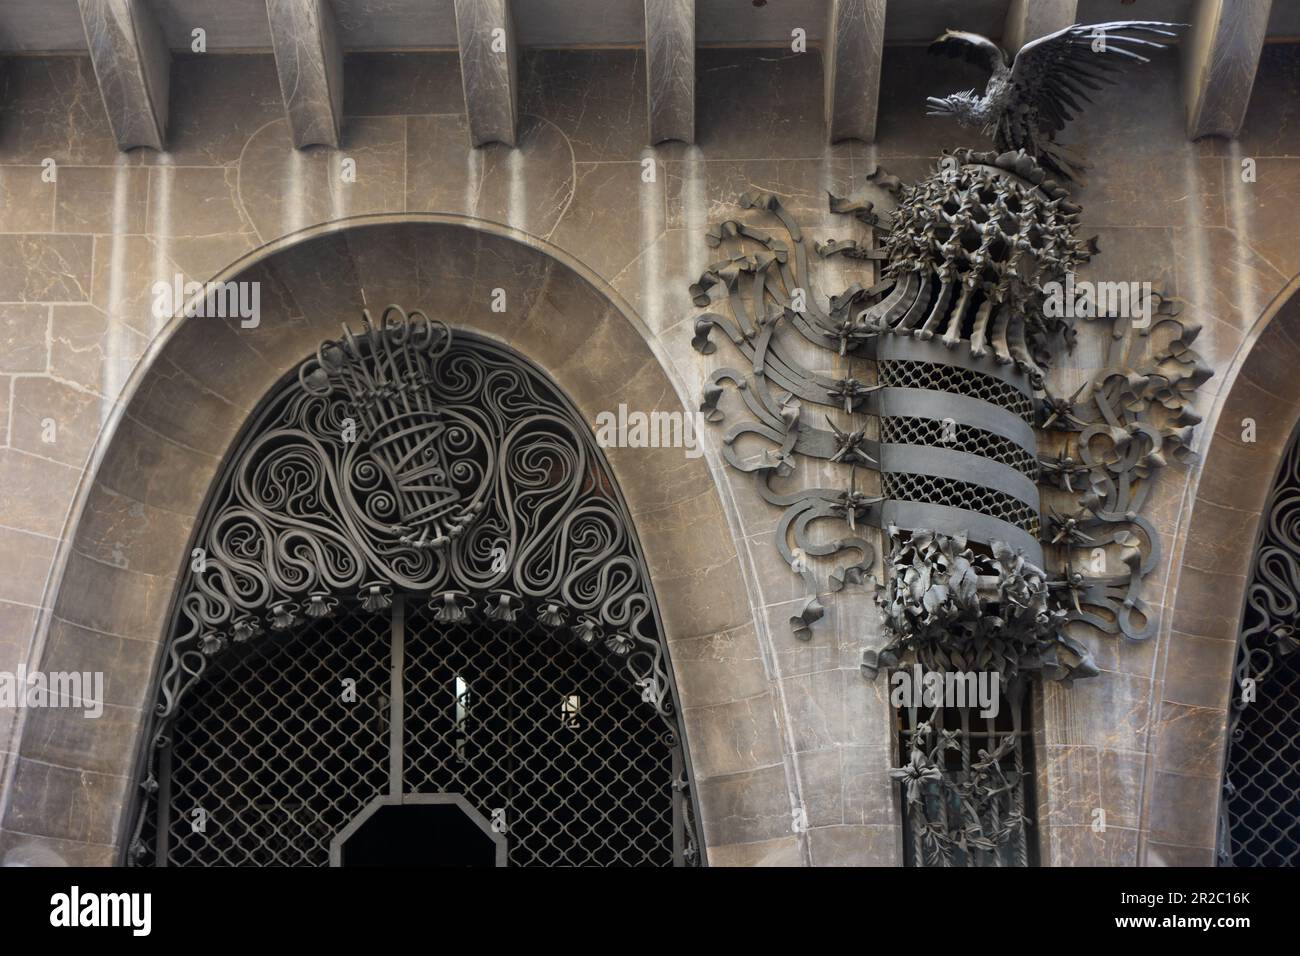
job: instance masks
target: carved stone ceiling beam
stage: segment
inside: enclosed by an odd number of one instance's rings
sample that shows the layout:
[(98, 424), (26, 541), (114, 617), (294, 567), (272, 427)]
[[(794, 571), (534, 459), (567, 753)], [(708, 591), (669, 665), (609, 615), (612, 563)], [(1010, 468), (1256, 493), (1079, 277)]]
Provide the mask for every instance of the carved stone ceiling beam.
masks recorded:
[(337, 25), (329, 0), (265, 0), (275, 61), (286, 113), (295, 147), (314, 145), (339, 146), (343, 100), (343, 56)]
[(477, 147), (493, 141), (516, 146), (517, 108), (516, 48), (513, 24), (508, 0), (455, 0), (455, 13), (463, 86), (472, 144)]
[(1191, 36), (1184, 44), (1184, 78), (1187, 102), (1189, 140), (1211, 135), (1235, 137), (1241, 128), (1248, 106), (1273, 0), (1197, 0)]
[(1028, 42), (1056, 32), (1077, 22), (1078, 0), (1012, 0), (1007, 16), (1002, 41), (1003, 48), (1013, 55)]
[(828, 135), (831, 143), (850, 138), (872, 143), (875, 138), (885, 21), (886, 0), (829, 0), (827, 29), (824, 50), (825, 114)]
[(124, 150), (143, 146), (164, 150), (168, 111), (170, 56), (160, 26), (145, 0), (77, 0), (90, 55), (109, 121), (119, 148)]
[(651, 145), (667, 140), (694, 141), (695, 111), (695, 0), (645, 0), (645, 35), (647, 62), (647, 84), (649, 127), (649, 141)]

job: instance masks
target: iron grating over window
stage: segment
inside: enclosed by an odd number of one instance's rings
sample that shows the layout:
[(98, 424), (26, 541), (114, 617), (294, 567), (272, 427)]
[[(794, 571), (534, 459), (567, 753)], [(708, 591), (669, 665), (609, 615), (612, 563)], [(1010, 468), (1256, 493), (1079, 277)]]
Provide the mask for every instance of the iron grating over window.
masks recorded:
[(1009, 466), (1034, 481), (1039, 477), (1038, 459), (1015, 442), (980, 428), (955, 423), (952, 428), (940, 420), (916, 417), (885, 416), (880, 419), (880, 443), (885, 444), (904, 444), (946, 448), (979, 456)]
[(890, 472), (882, 474), (882, 491), (889, 499), (935, 504), (989, 515), (1016, 526), (1037, 537), (1040, 531), (1040, 516), (1034, 508), (1014, 496), (973, 483), (945, 477), (901, 472)]
[(404, 779), (407, 792), (454, 792), (464, 794), (477, 809), (507, 835), (509, 865), (672, 865), (673, 753), (653, 710), (589, 648), (575, 642), (563, 644), (535, 623), (498, 626), (436, 624), (427, 609), (415, 609), (407, 623), (405, 646), (406, 705)]
[(954, 366), (907, 360), (883, 360), (878, 363), (878, 381), (880, 385), (902, 388), (915, 388), (946, 392), (978, 399), (1003, 408), (1017, 415), (1030, 424), (1034, 424), (1034, 407), (1031, 397), (1008, 383), (984, 373)]
[(170, 749), (163, 753), (156, 812), (164, 823), (149, 843), (157, 846), (156, 859), (169, 865), (230, 866), (323, 866), (328, 864), (330, 839), (372, 799), (388, 789), (390, 662), (389, 618), (353, 607), (332, 620), (311, 622), (289, 637), (235, 647), (220, 667), (209, 670), (176, 721)]
[(1265, 512), (1265, 523), (1254, 558), (1237, 651), (1228, 727), (1228, 743), (1218, 835), (1218, 863), (1227, 866), (1292, 866), (1300, 864), (1300, 645), (1295, 632), (1300, 606), (1300, 435), (1293, 437)]
[(287, 375), (250, 417), (211, 491), (195, 531), (155, 680), (150, 726), (143, 742), (124, 861), (144, 865), (362, 865), (400, 860), (418, 862), (535, 865), (701, 865), (692, 785), (668, 656), (646, 567), (627, 508), (589, 426), (540, 371), (507, 349), (393, 306), (321, 348)]
[[(375, 798), (390, 792), (392, 768), (398, 768), (405, 793), (459, 793), (507, 839), (509, 865), (673, 865), (676, 802), (673, 784), (678, 757), (655, 711), (596, 651), (578, 642), (563, 641), (534, 622), (437, 623), (425, 602), (410, 598), (389, 614), (374, 614), (355, 606), (331, 620), (307, 623), (289, 638), (238, 647), (193, 690), (160, 763), (159, 791), (142, 835), (155, 850), (153, 862), (185, 866), (326, 866), (332, 839)], [(402, 715), (394, 736), (394, 706)]]
[(1036, 866), (1037, 846), (1030, 829), (1034, 817), (1033, 750), (1030, 728), (1030, 693), (1025, 679), (1018, 679), (1005, 688), (997, 717), (982, 718), (977, 707), (906, 707), (896, 710), (899, 754), (902, 769), (894, 774), (900, 782), (904, 827), (904, 861), (907, 866), (943, 867)]

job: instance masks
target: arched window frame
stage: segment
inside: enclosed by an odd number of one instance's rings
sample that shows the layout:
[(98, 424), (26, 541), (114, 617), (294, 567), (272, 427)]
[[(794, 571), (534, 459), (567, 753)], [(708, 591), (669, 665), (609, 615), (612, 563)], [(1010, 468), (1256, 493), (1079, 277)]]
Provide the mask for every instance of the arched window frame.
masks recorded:
[[(703, 865), (696, 800), (670, 663), (648, 570), (626, 505), (590, 430), (567, 397), (539, 368), (505, 346), (461, 330), (453, 335), (444, 323), (389, 305), (377, 324), (364, 312), (362, 331), (322, 343), (319, 351), (286, 374), (249, 417), (201, 511), (172, 600), (171, 625), (151, 682), (151, 715), (137, 755), (136, 792), (126, 815), (130, 827), (122, 862), (139, 863), (149, 852), (139, 841), (149, 802), (157, 800), (159, 759), (181, 704), (214, 661), (232, 645), (266, 638), (267, 631), (287, 630), (303, 619), (329, 615), (346, 589), (367, 611), (386, 612), (398, 598), (427, 598), (436, 619), (456, 621), (471, 613), (508, 624), (525, 610), (543, 625), (601, 653), (643, 702), (652, 705), (673, 752), (674, 860), (678, 865)], [(283, 437), (271, 434), (275, 409), (287, 401), (314, 399), (332, 408), (337, 441), (363, 449), (349, 459), (349, 483), (358, 481), (381, 498), (379, 511), (365, 510), (347, 492), (332, 502), (328, 540), (351, 570), (341, 574), (321, 560), (311, 569), (329, 588), (284, 587), (284, 577), (272, 573), (255, 600), (231, 600), (239, 588), (223, 590), (238, 563), (218, 558), (209, 566), (208, 547), (231, 489), (259, 465), (259, 443)], [(505, 553), (473, 546), (495, 494), (505, 493), (486, 474), (501, 455), (500, 435), (477, 435), (488, 464), (473, 490), (458, 488), (449, 473), (429, 484), (428, 469), (403, 457), (437, 447), (455, 427), (436, 429), (443, 397), (434, 382), (437, 363), (453, 349), (481, 360), (488, 355), (545, 398), (533, 415), (582, 465), (556, 483), (564, 495), (544, 499), (535, 511), (552, 510), (538, 525), (504, 519)], [(603, 521), (615, 534), (591, 552), (593, 529)], [(414, 440), (385, 460), (380, 447), (392, 447), (396, 432)], [(355, 413), (358, 434), (343, 440), (349, 416), (338, 416), (339, 408)], [(577, 526), (583, 527), (585, 547), (565, 538)], [(267, 568), (282, 572), (294, 562), (270, 561)], [(308, 444), (322, 437), (299, 432)], [(335, 480), (334, 489), (356, 490)]]

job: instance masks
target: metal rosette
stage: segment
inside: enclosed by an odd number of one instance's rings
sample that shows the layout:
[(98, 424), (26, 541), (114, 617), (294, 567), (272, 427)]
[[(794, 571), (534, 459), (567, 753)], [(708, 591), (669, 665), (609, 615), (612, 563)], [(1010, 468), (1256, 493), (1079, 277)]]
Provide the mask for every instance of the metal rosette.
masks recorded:
[(931, 529), (964, 530), (971, 542), (987, 545), (1001, 541), (1041, 567), (1040, 508), (1033, 391), (1028, 376), (1013, 364), (999, 364), (993, 356), (975, 357), (964, 342), (952, 349), (939, 340), (884, 334), (877, 343), (878, 385), (876, 400), (880, 422), (879, 465), (882, 482), (881, 524), (907, 530)]

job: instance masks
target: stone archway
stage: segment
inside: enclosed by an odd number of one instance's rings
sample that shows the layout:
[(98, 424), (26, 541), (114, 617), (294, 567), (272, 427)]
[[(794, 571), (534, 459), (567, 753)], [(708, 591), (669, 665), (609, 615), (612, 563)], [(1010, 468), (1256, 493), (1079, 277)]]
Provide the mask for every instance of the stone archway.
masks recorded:
[[(1294, 373), (1300, 365), (1300, 279), (1297, 275), (1264, 312), (1231, 368), (1223, 371), (1225, 381), (1193, 499), (1184, 506), (1189, 516), (1178, 543), (1181, 558), (1169, 582), (1174, 604), (1167, 609), (1168, 638), (1162, 653), (1152, 742), (1145, 797), (1146, 848), (1141, 861), (1148, 865), (1213, 865), (1226, 739), (1227, 719), (1232, 672), (1250, 568), (1256, 546), (1261, 517), (1300, 414), (1300, 380)], [(1254, 441), (1244, 440), (1250, 422), (1254, 430)]]
[[(260, 282), (261, 322), (243, 329), (238, 319), (177, 318), (161, 333), (135, 373), (93, 456), (49, 590), (40, 665), (45, 669), (102, 667), (107, 677), (105, 718), (69, 727), (67, 711), (33, 711), (27, 715), (4, 828), (26, 835), (21, 845), (73, 862), (103, 859), (84, 847), (121, 848), (148, 691), (195, 517), (234, 439), (259, 400), (284, 373), (368, 306), (405, 302), (520, 352), (548, 373), (588, 423), (621, 404), (648, 412), (682, 410), (687, 399), (630, 309), (599, 278), (560, 251), (512, 230), (458, 217), (373, 216), (341, 221), (278, 241), (230, 267), (218, 279)], [(663, 613), (663, 630), (668, 643), (726, 632), (755, 642), (750, 657), (760, 657), (735, 542), (705, 458), (687, 458), (680, 449), (607, 449), (607, 459), (626, 500)], [(690, 733), (706, 738), (695, 755), (704, 842), (709, 850), (761, 840), (745, 831), (746, 819), (789, 819), (789, 796), (778, 774), (737, 775), (712, 759), (708, 738), (729, 739), (728, 728), (709, 728), (707, 710), (692, 723)], [(727, 677), (708, 662), (673, 659), (674, 674), (685, 709)], [(760, 749), (781, 752), (773, 721)], [(60, 825), (57, 805), (69, 807), (69, 822)], [(505, 310), (492, 310), (503, 293)]]

